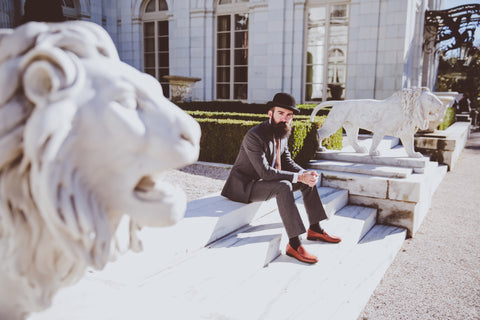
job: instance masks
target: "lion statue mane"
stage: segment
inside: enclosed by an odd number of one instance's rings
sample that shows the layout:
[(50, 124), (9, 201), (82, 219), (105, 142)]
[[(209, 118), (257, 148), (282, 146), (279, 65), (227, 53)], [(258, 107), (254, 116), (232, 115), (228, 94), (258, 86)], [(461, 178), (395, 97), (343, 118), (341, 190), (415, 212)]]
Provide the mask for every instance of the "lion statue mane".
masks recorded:
[(73, 284), (81, 278), (88, 267), (102, 269), (118, 251), (118, 227), (121, 219), (128, 219), (130, 225), (127, 249), (142, 250), (136, 234), (142, 226), (160, 227), (172, 225), (184, 216), (186, 205), (186, 198), (184, 192), (161, 181), (162, 172), (187, 165), (198, 160), (200, 128), (196, 121), (164, 97), (158, 80), (120, 61), (114, 45), (107, 33), (99, 26), (91, 22), (73, 21), (60, 23), (28, 23), (17, 28), (0, 30), (0, 320), (24, 320), (30, 313), (50, 307), (54, 293), (62, 287)]
[[(323, 140), (343, 126), (349, 141), (356, 152), (363, 153), (367, 152), (366, 148), (358, 144), (358, 134), (360, 127), (373, 133), (372, 143), (369, 152), (371, 156), (379, 156), (378, 146), (384, 136), (388, 135), (400, 138), (408, 156), (416, 158), (422, 157), (422, 154), (414, 151), (414, 134), (419, 130), (426, 130), (431, 122), (437, 122), (445, 116), (446, 106), (427, 88), (407, 88), (395, 93), (390, 97), (384, 100), (365, 99), (338, 101), (326, 101), (316, 106), (312, 112), (310, 121), (314, 121), (315, 114), (321, 109), (328, 106), (332, 107), (323, 126), (317, 132), (317, 137), (320, 147)], [(326, 151), (321, 146), (319, 150)]]

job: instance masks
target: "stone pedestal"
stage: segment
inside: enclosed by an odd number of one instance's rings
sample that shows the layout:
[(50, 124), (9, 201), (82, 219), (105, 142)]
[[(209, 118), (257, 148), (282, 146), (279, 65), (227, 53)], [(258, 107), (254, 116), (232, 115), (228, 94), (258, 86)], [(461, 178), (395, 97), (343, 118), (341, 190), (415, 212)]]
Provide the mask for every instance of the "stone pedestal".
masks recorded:
[(455, 163), (458, 159), (462, 150), (465, 146), (470, 132), (470, 121), (457, 121), (445, 130), (437, 130), (431, 133), (419, 133), (415, 135), (415, 149), (425, 155), (429, 156), (431, 160), (448, 166), (449, 171), (453, 170)]
[[(434, 93), (442, 102), (446, 107), (447, 109), (453, 107), (455, 100), (458, 95), (458, 92), (434, 92)], [(420, 132), (430, 133), (435, 132), (436, 129), (443, 119), (439, 119), (438, 121), (430, 122), (427, 130), (424, 130)]]
[(171, 93), (171, 102), (190, 102), (192, 99), (192, 93), (193, 87), (196, 82), (201, 80), (201, 78), (195, 78), (182, 76), (172, 75), (162, 77), (169, 81)]

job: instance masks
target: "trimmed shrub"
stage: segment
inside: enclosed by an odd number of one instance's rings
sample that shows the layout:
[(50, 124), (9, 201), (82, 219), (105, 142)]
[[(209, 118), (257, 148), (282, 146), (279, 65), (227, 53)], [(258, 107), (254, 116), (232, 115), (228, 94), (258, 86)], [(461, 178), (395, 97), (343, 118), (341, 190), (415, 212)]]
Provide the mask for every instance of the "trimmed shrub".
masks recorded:
[[(195, 101), (191, 102), (181, 102), (175, 103), (181, 108), (186, 111), (199, 111), (216, 112), (235, 113), (266, 114), (268, 110), (266, 104), (252, 103), (244, 103), (240, 101)], [(296, 106), (300, 111), (300, 115), (309, 116), (317, 104), (297, 104)], [(328, 114), (331, 107), (324, 107), (316, 114), (320, 116)]]
[(229, 119), (233, 120), (256, 121), (260, 121), (262, 122), (269, 118), (266, 113), (261, 114), (249, 113), (223, 112), (209, 111), (185, 111), (190, 115), (196, 119), (202, 118), (209, 119)]
[(439, 130), (443, 130), (447, 129), (450, 125), (454, 123), (456, 118), (455, 110), (456, 109), (452, 107), (447, 109), (446, 113), (442, 121), (438, 126), (437, 129)]
[[(317, 105), (318, 104), (299, 104), (295, 106), (300, 110), (300, 115), (309, 116), (310, 116), (313, 110)], [(317, 114), (318, 116), (327, 115), (330, 110), (331, 110), (331, 106), (326, 107), (322, 108), (317, 112)]]
[(239, 151), (243, 138), (249, 129), (261, 123), (263, 121), (249, 121), (226, 119), (197, 118), (198, 123), (200, 124), (202, 133), (200, 143), (200, 150), (199, 161), (214, 162), (229, 164), (233, 164)]
[(266, 104), (250, 103), (244, 103), (240, 101), (194, 101), (192, 102), (180, 102), (176, 103), (182, 110), (199, 111), (228, 112), (245, 113), (266, 114), (268, 110)]
[[(229, 112), (222, 112), (200, 111), (185, 111), (190, 115), (195, 118), (225, 119), (230, 119), (250, 121), (264, 121), (268, 119), (268, 114), (241, 113)], [(295, 115), (295, 120), (309, 120), (311, 116), (307, 115)], [(316, 121), (320, 118), (317, 116)]]
[[(196, 118), (201, 127), (202, 133), (200, 144), (200, 152), (199, 161), (216, 162), (229, 164), (233, 164), (239, 151), (243, 138), (249, 129), (257, 125), (263, 121), (259, 121), (231, 119)], [(313, 123), (307, 120), (295, 120), (292, 125), (292, 133), (289, 140), (289, 149), (293, 158), (299, 165), (303, 166), (309, 162), (313, 158), (318, 147), (318, 143), (316, 137), (316, 130), (322, 125), (326, 118), (324, 115), (323, 117), (316, 117), (317, 121)], [(342, 141), (342, 133), (339, 129), (335, 134), (324, 140), (322, 144), (329, 149), (341, 149)]]

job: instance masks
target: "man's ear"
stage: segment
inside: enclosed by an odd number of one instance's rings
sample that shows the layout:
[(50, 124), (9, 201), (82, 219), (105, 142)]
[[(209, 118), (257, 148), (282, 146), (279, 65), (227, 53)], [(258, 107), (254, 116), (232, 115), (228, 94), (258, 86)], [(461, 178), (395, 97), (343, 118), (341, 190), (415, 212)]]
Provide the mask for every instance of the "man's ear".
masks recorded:
[(272, 108), (268, 111), (268, 115), (270, 119), (273, 117), (274, 108)]

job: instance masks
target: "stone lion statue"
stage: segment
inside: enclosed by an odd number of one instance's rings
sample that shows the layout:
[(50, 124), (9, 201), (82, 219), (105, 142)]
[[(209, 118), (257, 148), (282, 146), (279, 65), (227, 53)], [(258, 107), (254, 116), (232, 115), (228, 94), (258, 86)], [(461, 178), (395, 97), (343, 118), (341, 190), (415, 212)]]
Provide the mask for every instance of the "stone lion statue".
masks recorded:
[[(311, 117), (311, 122), (319, 109), (328, 106), (332, 107), (323, 126), (316, 132), (320, 147), (323, 139), (331, 135), (343, 126), (349, 141), (357, 153), (367, 153), (366, 148), (358, 144), (358, 133), (360, 128), (373, 132), (372, 144), (368, 153), (373, 156), (378, 156), (380, 152), (376, 149), (385, 135), (399, 137), (409, 157), (422, 157), (421, 153), (414, 151), (414, 135), (418, 129), (424, 130), (428, 128), (429, 123), (440, 120), (445, 116), (446, 106), (427, 88), (408, 88), (397, 92), (385, 100), (374, 100), (368, 99), (337, 101), (326, 101), (316, 106), (312, 112)], [(321, 146), (322, 151), (326, 150)]]
[(200, 128), (197, 122), (164, 97), (158, 81), (120, 61), (114, 45), (107, 33), (98, 25), (88, 22), (75, 21), (60, 23), (30, 23), (13, 30), (1, 30), (0, 38), (0, 320), (23, 320), (29, 313), (47, 308), (51, 303), (52, 297), (59, 288), (75, 283), (84, 273), (88, 265), (101, 270), (117, 251), (118, 227), (121, 219), (130, 218), (129, 243), (130, 249), (141, 250), (136, 233), (143, 226), (159, 227), (172, 225), (184, 216), (187, 198), (183, 192), (161, 181), (161, 173), (169, 169), (180, 168), (197, 160), (199, 151)]

